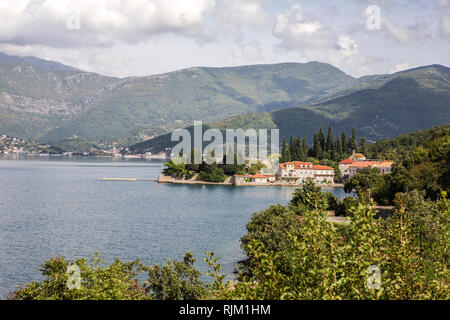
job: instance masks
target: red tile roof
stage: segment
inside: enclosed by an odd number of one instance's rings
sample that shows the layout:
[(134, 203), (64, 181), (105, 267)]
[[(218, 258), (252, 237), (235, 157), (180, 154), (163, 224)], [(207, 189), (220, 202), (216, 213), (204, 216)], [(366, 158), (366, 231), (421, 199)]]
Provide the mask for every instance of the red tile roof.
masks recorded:
[(304, 166), (302, 167), (308, 166), (313, 164), (310, 162), (290, 161), (292, 162), (279, 163), (281, 164), (279, 164), (282, 169), (285, 169), (286, 167), (286, 165), (293, 165), (294, 167), (294, 169), (300, 169), (300, 165)]
[(376, 164), (378, 162), (374, 161), (357, 161), (352, 164), (349, 165), (349, 167), (359, 168), (363, 168), (370, 167)]
[(394, 162), (392, 161), (383, 161), (378, 163), (377, 163), (374, 165), (372, 166), (377, 167), (390, 167), (392, 166)]
[(252, 178), (266, 178), (270, 176), (275, 176), (273, 175), (265, 175), (261, 174), (249, 175), (242, 175), (234, 174), (235, 177), (239, 177)]
[(262, 174), (256, 174), (250, 177), (257, 178), (266, 178), (268, 177)]
[(341, 164), (352, 164), (354, 161), (348, 158), (339, 162)]
[[(282, 169), (286, 169), (286, 165), (293, 165), (294, 167), (294, 169), (304, 169), (323, 170), (334, 170), (334, 169), (328, 166), (322, 165), (314, 165), (310, 162), (303, 162), (297, 161), (293, 161), (291, 162), (281, 163), (279, 164)], [(300, 167), (301, 164), (304, 167)], [(310, 167), (311, 165), (311, 169)]]
[(334, 170), (333, 168), (325, 165), (313, 165), (312, 169), (315, 170)]

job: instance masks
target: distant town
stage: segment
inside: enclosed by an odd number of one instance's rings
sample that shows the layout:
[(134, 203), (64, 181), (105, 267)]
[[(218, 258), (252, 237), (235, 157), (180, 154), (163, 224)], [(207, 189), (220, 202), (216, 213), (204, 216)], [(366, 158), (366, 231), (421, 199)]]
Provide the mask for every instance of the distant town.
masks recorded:
[[(85, 156), (109, 157), (135, 159), (159, 159), (164, 160), (168, 158), (167, 154), (164, 152), (155, 153), (147, 152), (143, 154), (129, 154), (127, 149), (118, 148), (113, 146), (100, 145), (97, 147), (93, 147), (86, 151), (81, 151), (77, 150), (71, 151), (64, 151), (56, 145), (48, 144), (41, 144), (24, 139), (22, 139), (5, 135), (0, 135), (0, 156), (15, 158), (23, 156), (41, 156), (62, 157)], [(79, 137), (74, 136), (65, 140), (74, 141)]]

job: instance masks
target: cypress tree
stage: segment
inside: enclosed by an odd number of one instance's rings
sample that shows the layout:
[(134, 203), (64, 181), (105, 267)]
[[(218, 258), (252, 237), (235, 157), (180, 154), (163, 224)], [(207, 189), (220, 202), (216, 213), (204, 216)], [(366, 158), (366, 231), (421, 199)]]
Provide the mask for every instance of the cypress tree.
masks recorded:
[(367, 139), (364, 137), (363, 136), (360, 140), (359, 151), (365, 155), (367, 154)]
[(338, 137), (337, 136), (335, 147), (336, 156), (335, 160), (340, 160), (342, 157), (342, 151), (343, 147), (342, 144), (342, 140)]
[(289, 149), (287, 149), (286, 160), (286, 162), (288, 162), (292, 160), (292, 158), (291, 153)]
[(356, 138), (355, 128), (353, 126), (352, 132), (352, 136), (349, 143), (350, 144), (350, 148), (352, 151), (355, 150), (355, 152), (358, 152), (358, 147), (357, 143)]
[(302, 161), (306, 161), (306, 160), (308, 156), (308, 146), (306, 140), (306, 138), (303, 138), (302, 142), (302, 146), (304, 158), (303, 157)]
[(331, 154), (332, 150), (333, 152), (334, 143), (334, 139), (331, 126), (329, 126), (328, 131), (326, 143), (326, 151), (327, 151)]
[(286, 138), (283, 138), (281, 154), (280, 161), (279, 159), (280, 163), (283, 163), (287, 161), (286, 158), (287, 160), (287, 151)]
[(326, 149), (326, 145), (325, 138), (323, 133), (322, 128), (320, 128), (318, 136), (319, 141), (321, 149), (324, 150)]
[(342, 146), (341, 154), (344, 156), (346, 156), (348, 154), (349, 148), (348, 142), (345, 131), (342, 131), (342, 136), (341, 140)]
[(319, 134), (316, 133), (314, 136), (313, 145), (313, 153), (315, 158), (320, 159), (321, 159), (323, 151), (320, 140)]
[(291, 158), (290, 159), (289, 161), (291, 161), (293, 156), (294, 156), (294, 146), (295, 148), (294, 143), (293, 136), (290, 136), (290, 139), (288, 149), (290, 153)]
[(303, 161), (304, 155), (303, 149), (302, 146), (302, 141), (301, 137), (298, 137), (295, 141), (295, 148), (296, 156), (296, 160), (301, 161)]

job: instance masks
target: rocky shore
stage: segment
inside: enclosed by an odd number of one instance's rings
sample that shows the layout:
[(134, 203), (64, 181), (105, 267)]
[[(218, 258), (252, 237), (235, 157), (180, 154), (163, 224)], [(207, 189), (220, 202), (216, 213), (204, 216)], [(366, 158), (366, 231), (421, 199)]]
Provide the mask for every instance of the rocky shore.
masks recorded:
[[(190, 179), (182, 179), (170, 176), (165, 176), (167, 175), (160, 174), (157, 180), (158, 183), (177, 184), (184, 184), (217, 185), (243, 186), (275, 186), (294, 187), (298, 187), (301, 185), (292, 182), (280, 181), (260, 183), (256, 182), (248, 182), (232, 183), (232, 177), (228, 177), (224, 182), (211, 182), (201, 181), (197, 180), (197, 176), (194, 176)], [(324, 184), (318, 186), (325, 187), (332, 187), (341, 188), (345, 185), (341, 184)]]

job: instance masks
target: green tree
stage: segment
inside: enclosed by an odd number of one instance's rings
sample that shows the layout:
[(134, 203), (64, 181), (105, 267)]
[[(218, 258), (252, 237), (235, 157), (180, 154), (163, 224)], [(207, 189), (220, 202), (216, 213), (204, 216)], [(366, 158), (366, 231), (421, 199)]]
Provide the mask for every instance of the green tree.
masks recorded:
[(143, 287), (146, 293), (158, 300), (196, 300), (205, 297), (207, 286), (200, 280), (201, 272), (194, 268), (194, 264), (196, 261), (191, 250), (183, 256), (183, 261), (173, 260), (168, 259), (167, 264), (162, 266), (160, 265), (144, 266), (142, 269), (148, 273), (148, 280), (144, 283)]
[(349, 150), (349, 146), (345, 131), (342, 131), (342, 137), (341, 135), (342, 145), (342, 152), (341, 152), (343, 157), (344, 157), (348, 154)]
[(302, 146), (304, 158), (303, 157), (302, 161), (306, 161), (306, 160), (308, 156), (308, 145), (306, 139), (307, 138), (303, 138), (302, 142)]
[(178, 164), (173, 161), (174, 160), (170, 160), (164, 165), (166, 166), (163, 170), (163, 174), (173, 176), (179, 178), (183, 178), (187, 172), (186, 166), (184, 162), (178, 163)]
[(367, 146), (367, 139), (364, 137), (363, 136), (360, 140), (359, 150), (362, 154), (367, 155), (368, 151)]
[(323, 152), (323, 148), (322, 148), (319, 136), (316, 132), (314, 135), (313, 144), (313, 156), (318, 159), (322, 159)]
[(358, 152), (358, 147), (356, 137), (355, 128), (353, 128), (352, 131), (352, 135), (349, 141), (349, 148), (353, 151)]
[(328, 153), (332, 153), (332, 152), (334, 149), (334, 137), (333, 135), (331, 126), (329, 126), (327, 136), (326, 145), (326, 149)]
[(318, 205), (320, 209), (324, 209), (328, 208), (328, 204), (325, 196), (320, 187), (315, 184), (311, 179), (308, 179), (303, 185), (295, 190), (292, 198), (289, 204), (290, 208), (295, 211), (299, 214), (301, 214), (306, 210), (311, 210), (316, 205)]
[(320, 128), (319, 131), (318, 136), (318, 140), (320, 144), (321, 150), (326, 150), (326, 143), (323, 131), (322, 132), (322, 128)]
[(363, 168), (365, 169), (358, 170), (354, 176), (350, 180), (345, 183), (344, 188), (345, 192), (348, 193), (352, 192), (355, 189), (359, 196), (364, 197), (368, 197), (370, 192), (372, 192), (383, 183), (383, 177), (379, 173), (379, 169), (375, 168)]
[(288, 234), (298, 234), (299, 226), (297, 220), (297, 215), (292, 211), (281, 205), (272, 205), (267, 210), (254, 213), (251, 219), (247, 224), (247, 229), (248, 233), (241, 238), (241, 248), (248, 254), (247, 247), (251, 240), (257, 240), (261, 242), (267, 250), (275, 252), (286, 249), (290, 240)]
[(280, 163), (283, 163), (288, 161), (287, 158), (288, 158), (287, 153), (287, 147), (286, 138), (283, 138), (281, 153)]
[[(109, 267), (97, 252), (89, 259), (81, 258), (74, 261), (67, 260), (62, 257), (55, 257), (51, 258), (42, 264), (41, 272), (45, 279), (40, 282), (35, 281), (28, 283), (22, 288), (15, 291), (10, 298), (20, 300), (133, 300), (143, 300), (152, 298), (151, 294), (146, 293), (139, 284), (137, 276), (141, 271), (141, 267), (140, 259), (126, 263), (116, 259)], [(80, 272), (79, 277), (69, 274), (68, 270), (69, 266), (76, 266)], [(70, 288), (67, 282), (71, 282), (75, 287), (79, 278), (79, 287), (80, 288)]]

